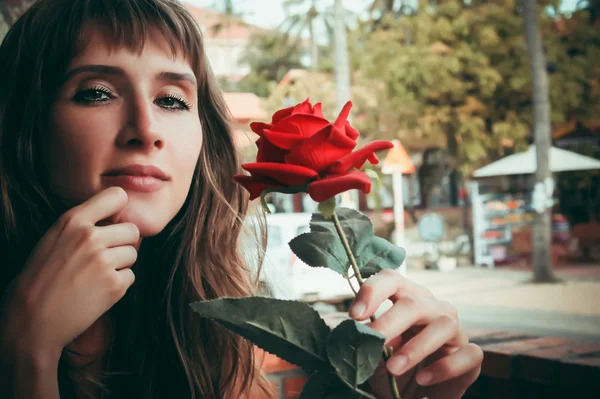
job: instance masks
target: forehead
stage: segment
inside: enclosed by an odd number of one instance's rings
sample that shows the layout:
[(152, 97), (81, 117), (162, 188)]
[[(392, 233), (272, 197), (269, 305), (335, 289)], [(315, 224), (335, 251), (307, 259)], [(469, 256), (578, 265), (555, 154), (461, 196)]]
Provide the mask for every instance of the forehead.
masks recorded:
[(156, 61), (160, 58), (162, 63), (183, 64), (191, 68), (189, 58), (184, 49), (180, 47), (173, 48), (172, 43), (157, 30), (153, 29), (149, 30), (146, 37), (134, 46), (130, 43), (113, 38), (106, 30), (99, 26), (95, 25), (87, 28), (82, 33), (73, 58), (70, 63), (71, 66), (84, 62), (97, 61), (103, 63), (113, 61), (117, 61), (125, 55), (131, 58), (142, 57), (146, 58), (151, 57)]

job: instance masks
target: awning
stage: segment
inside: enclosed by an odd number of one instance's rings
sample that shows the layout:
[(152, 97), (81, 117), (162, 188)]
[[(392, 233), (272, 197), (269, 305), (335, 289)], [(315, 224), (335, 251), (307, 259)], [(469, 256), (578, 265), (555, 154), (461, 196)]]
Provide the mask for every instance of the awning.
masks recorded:
[[(508, 156), (479, 169), (474, 172), (473, 176), (477, 178), (484, 177), (525, 174), (534, 174), (537, 168), (536, 151), (536, 145), (531, 145), (527, 151)], [(584, 170), (600, 169), (600, 161), (590, 157), (581, 155), (577, 153), (554, 147), (550, 148), (550, 166), (551, 172), (558, 172)]]

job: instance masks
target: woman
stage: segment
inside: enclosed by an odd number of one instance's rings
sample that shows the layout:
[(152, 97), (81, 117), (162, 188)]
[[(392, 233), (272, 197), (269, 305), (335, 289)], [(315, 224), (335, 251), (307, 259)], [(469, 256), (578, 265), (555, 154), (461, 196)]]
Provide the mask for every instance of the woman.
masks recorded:
[[(0, 211), (2, 267), (0, 321), (1, 391), (18, 398), (59, 398), (91, 397), (132, 398), (256, 398), (270, 395), (251, 344), (191, 312), (190, 302), (224, 296), (252, 296), (254, 287), (240, 250), (229, 243), (238, 242), (248, 202), (246, 193), (232, 181), (239, 168), (225, 104), (210, 73), (197, 24), (183, 6), (171, 0), (40, 0), (11, 28), (0, 49)], [(459, 398), (480, 372), (481, 349), (469, 343), (453, 308), (433, 298), (428, 291), (393, 273), (373, 276), (361, 290), (350, 315), (364, 321), (389, 297), (396, 304), (372, 325), (386, 335), (398, 350), (386, 366), (398, 376), (401, 389), (415, 379), (421, 384), (415, 397)], [(385, 398), (385, 364), (371, 384)]]

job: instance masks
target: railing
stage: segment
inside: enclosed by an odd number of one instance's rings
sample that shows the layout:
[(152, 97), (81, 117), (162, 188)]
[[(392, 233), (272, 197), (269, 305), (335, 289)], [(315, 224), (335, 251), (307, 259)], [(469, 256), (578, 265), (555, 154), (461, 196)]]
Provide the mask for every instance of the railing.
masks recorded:
[[(464, 396), (465, 399), (583, 399), (599, 397), (600, 369), (600, 342), (590, 343), (567, 338), (543, 337), (493, 330), (469, 330), (470, 340), (481, 346), (485, 353), (481, 375)], [(268, 354), (264, 364), (264, 369), (282, 399), (297, 398), (307, 378), (306, 374), (301, 369), (274, 356)]]

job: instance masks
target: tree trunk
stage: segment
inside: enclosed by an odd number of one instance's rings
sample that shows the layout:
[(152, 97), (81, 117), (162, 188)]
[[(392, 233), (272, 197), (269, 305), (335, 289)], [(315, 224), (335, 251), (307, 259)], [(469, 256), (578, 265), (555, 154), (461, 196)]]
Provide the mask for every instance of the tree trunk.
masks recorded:
[(308, 24), (310, 41), (311, 51), (311, 66), (313, 71), (317, 71), (319, 67), (319, 51), (315, 33), (314, 28), (314, 19), (311, 19)]
[[(536, 185), (543, 185), (552, 178), (549, 165), (549, 153), (551, 145), (551, 113), (549, 95), (549, 87), (545, 55), (542, 47), (541, 36), (539, 31), (536, 0), (525, 0), (524, 8), (525, 30), (533, 84), (534, 122), (534, 137), (536, 149), (537, 168), (535, 174)], [(533, 236), (533, 282), (551, 282), (556, 280), (552, 268), (551, 243), (551, 207), (544, 205), (545, 210), (540, 213), (536, 212), (534, 219)]]
[(335, 0), (335, 15), (334, 38), (335, 75), (336, 83), (336, 92), (338, 112), (347, 101), (351, 100), (351, 92), (350, 71), (346, 28), (342, 0)]
[[(347, 35), (345, 21), (345, 15), (342, 0), (335, 0), (334, 31), (334, 51), (335, 69), (336, 95), (337, 107), (339, 112), (347, 101), (351, 100), (351, 87), (350, 70), (347, 39)], [(342, 194), (342, 206), (358, 209), (358, 194), (356, 189)], [(347, 121), (351, 121), (351, 116), (350, 114)]]
[(458, 123), (458, 116), (455, 107), (452, 111), (454, 121), (447, 126), (447, 150), (451, 161), (452, 167), (449, 172), (449, 198), (448, 198), (450, 205), (454, 207), (458, 205), (459, 179), (460, 179), (459, 172), (457, 168), (458, 164), (458, 142), (456, 138), (455, 131), (457, 131)]

